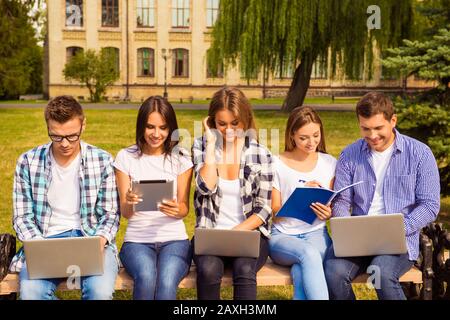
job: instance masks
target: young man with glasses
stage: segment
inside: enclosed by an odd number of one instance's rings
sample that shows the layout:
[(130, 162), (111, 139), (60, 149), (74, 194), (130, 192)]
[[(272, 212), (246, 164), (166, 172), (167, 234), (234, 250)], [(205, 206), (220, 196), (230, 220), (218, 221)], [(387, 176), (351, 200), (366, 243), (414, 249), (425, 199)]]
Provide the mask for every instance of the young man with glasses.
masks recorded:
[[(13, 226), (20, 241), (34, 239), (95, 236), (101, 236), (104, 259), (104, 271), (103, 275), (82, 277), (80, 282), (82, 299), (91, 300), (111, 300), (118, 270), (117, 249), (115, 243), (115, 238), (119, 225), (118, 197), (111, 155), (104, 151), (79, 140), (87, 124), (81, 105), (71, 96), (59, 96), (50, 101), (45, 110), (45, 118), (51, 142), (26, 152), (19, 157), (15, 171), (13, 196), (14, 208)], [(20, 298), (24, 300), (38, 300), (55, 299), (55, 289), (62, 279), (51, 279), (29, 280), (27, 271), (24, 252), (22, 248), (12, 261), (10, 268), (11, 272), (20, 272)]]

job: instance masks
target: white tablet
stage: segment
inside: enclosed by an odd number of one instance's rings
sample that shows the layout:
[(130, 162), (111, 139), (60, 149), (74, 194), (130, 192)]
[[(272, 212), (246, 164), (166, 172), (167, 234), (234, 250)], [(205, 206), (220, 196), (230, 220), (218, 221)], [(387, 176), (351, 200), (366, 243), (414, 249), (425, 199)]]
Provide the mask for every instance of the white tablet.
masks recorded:
[(132, 191), (139, 196), (143, 201), (138, 204), (134, 205), (134, 211), (159, 211), (157, 205), (162, 202), (163, 199), (167, 200), (171, 200), (175, 198), (174, 193), (174, 184), (173, 180), (142, 180), (138, 181), (132, 181)]

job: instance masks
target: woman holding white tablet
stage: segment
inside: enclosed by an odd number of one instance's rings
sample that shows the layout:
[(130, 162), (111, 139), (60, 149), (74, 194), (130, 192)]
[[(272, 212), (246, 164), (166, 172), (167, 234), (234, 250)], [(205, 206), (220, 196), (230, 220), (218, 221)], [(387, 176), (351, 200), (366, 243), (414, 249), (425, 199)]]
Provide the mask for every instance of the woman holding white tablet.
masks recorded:
[[(114, 164), (120, 199), (120, 207), (121, 215), (129, 220), (123, 245), (120, 254), (120, 258), (126, 270), (134, 280), (133, 298), (140, 300), (176, 300), (176, 294), (179, 283), (189, 271), (191, 260), (191, 250), (183, 219), (189, 213), (189, 196), (193, 165), (190, 157), (186, 151), (177, 146), (178, 140), (175, 135), (178, 128), (175, 112), (169, 102), (158, 96), (153, 96), (144, 101), (139, 110), (136, 127), (136, 144), (121, 150), (118, 154)], [(137, 204), (143, 200), (131, 191), (131, 180), (173, 180), (175, 199), (167, 199), (158, 205), (159, 211), (133, 211), (133, 205)]]

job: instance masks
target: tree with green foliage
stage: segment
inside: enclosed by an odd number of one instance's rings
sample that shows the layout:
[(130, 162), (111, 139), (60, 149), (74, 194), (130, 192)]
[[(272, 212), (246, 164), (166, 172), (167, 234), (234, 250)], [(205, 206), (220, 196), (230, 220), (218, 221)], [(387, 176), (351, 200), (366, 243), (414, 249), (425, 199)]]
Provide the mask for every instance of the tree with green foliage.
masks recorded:
[(438, 30), (437, 34), (427, 41), (416, 41), (404, 40), (404, 46), (387, 50), (390, 56), (383, 60), (383, 66), (389, 69), (393, 69), (400, 72), (404, 78), (412, 75), (416, 75), (422, 79), (430, 81), (435, 81), (437, 84), (436, 90), (433, 90), (433, 99), (437, 103), (446, 106), (450, 106), (450, 89), (449, 85), (450, 81), (450, 23), (449, 28), (445, 28)]
[(38, 93), (42, 92), (42, 50), (37, 44), (31, 18), (28, 14), (31, 4), (17, 0), (0, 0), (0, 98), (18, 98), (19, 94), (30, 93)]
[[(386, 47), (398, 45), (402, 39), (408, 37), (413, 17), (413, 0), (396, 1), (386, 0), (262, 0), (221, 0), (218, 17), (212, 33), (213, 41), (208, 57), (209, 65), (212, 70), (223, 60), (225, 66), (234, 66), (239, 62), (242, 73), (248, 80), (263, 70), (273, 73), (278, 72), (282, 75), (284, 69), (292, 67), (295, 71), (290, 88), (282, 109), (289, 112), (294, 108), (303, 104), (309, 86), (312, 69), (315, 62), (325, 68), (331, 58), (331, 77), (336, 76), (340, 70), (349, 79), (357, 79), (367, 69), (368, 79), (372, 78), (372, 63), (374, 59), (374, 47), (381, 49)], [(373, 14), (375, 19), (380, 18), (380, 29), (369, 28)], [(380, 9), (379, 16), (376, 9)]]
[(97, 53), (93, 50), (87, 50), (86, 52), (82, 51), (78, 52), (65, 66), (63, 73), (67, 81), (68, 80), (74, 80), (79, 82), (88, 88), (91, 102), (99, 102), (106, 91), (107, 87), (113, 84), (117, 80), (119, 79), (119, 71), (116, 64), (116, 58), (105, 50), (103, 50)]
[(416, 41), (403, 40), (404, 46), (387, 50), (389, 56), (383, 60), (384, 67), (400, 73), (405, 77), (414, 75), (426, 80), (436, 83), (435, 87), (428, 91), (414, 94), (405, 99), (398, 98), (395, 103), (399, 119), (398, 126), (403, 132), (420, 140), (429, 145), (437, 159), (441, 181), (441, 192), (446, 195), (450, 194), (450, 86), (450, 0), (426, 0), (421, 2), (418, 11), (422, 15), (419, 17), (421, 33), (417, 36), (422, 40)]

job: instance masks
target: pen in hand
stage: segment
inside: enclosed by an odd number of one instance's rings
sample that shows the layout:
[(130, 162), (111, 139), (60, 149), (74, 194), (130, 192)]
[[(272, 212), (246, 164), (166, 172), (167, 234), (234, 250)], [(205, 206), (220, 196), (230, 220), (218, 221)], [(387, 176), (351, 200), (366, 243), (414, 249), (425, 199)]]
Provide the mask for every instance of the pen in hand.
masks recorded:
[(297, 182), (304, 183), (304, 186), (309, 187), (316, 187), (323, 188), (322, 185), (320, 185), (317, 181), (313, 180), (314, 181), (308, 181), (301, 179)]

